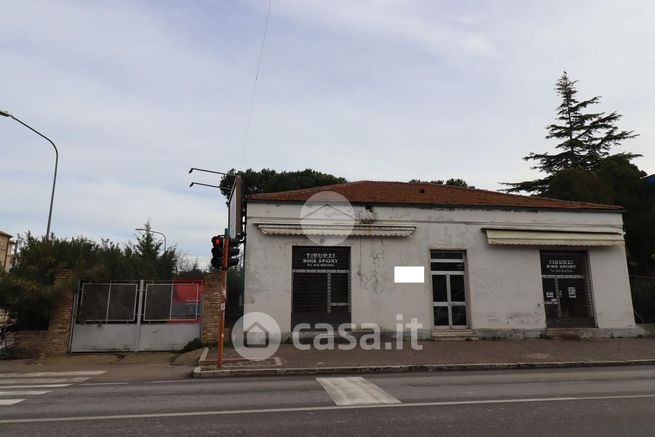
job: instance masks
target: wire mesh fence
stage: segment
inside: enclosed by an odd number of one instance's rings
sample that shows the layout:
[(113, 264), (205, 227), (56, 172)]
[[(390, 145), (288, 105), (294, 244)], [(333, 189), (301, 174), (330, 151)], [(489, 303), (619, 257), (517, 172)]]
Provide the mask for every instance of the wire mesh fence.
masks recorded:
[(174, 281), (144, 283), (137, 281), (130, 282), (84, 283), (80, 285), (76, 322), (81, 324), (88, 323), (107, 324), (112, 323), (135, 323), (140, 316), (142, 322), (152, 322), (197, 321), (200, 316), (201, 287), (199, 283), (195, 282), (182, 283)]
[(0, 325), (0, 358), (2, 358), (2, 354), (14, 347), (15, 341), (15, 337), (16, 325), (13, 323), (4, 323)]
[(131, 322), (135, 320), (136, 314), (136, 306), (139, 283), (130, 283), (110, 282), (108, 283), (82, 283), (80, 292), (78, 314), (77, 320), (81, 323), (90, 323)]

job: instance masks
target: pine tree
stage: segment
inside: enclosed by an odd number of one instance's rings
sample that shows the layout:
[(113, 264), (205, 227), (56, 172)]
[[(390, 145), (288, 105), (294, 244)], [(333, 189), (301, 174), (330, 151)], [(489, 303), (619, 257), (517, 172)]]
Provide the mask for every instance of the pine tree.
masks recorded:
[(149, 218), (143, 226), (144, 231), (136, 236), (136, 244), (133, 245), (133, 249), (137, 255), (148, 261), (153, 263), (157, 261), (160, 256), (160, 251), (162, 247), (162, 241), (156, 241), (152, 232), (151, 231), (151, 224)]
[(128, 243), (128, 255), (134, 255), (140, 262), (140, 270), (142, 277), (158, 279), (168, 279), (173, 275), (180, 260), (181, 256), (177, 251), (175, 246), (166, 248), (166, 250), (162, 250), (163, 241), (155, 239), (149, 218), (143, 227), (143, 233), (136, 236), (136, 243)]
[[(622, 141), (638, 136), (632, 131), (619, 130), (616, 123), (622, 116), (616, 112), (608, 114), (601, 112), (585, 112), (588, 107), (599, 103), (600, 96), (581, 101), (577, 99), (576, 81), (570, 80), (565, 70), (555, 87), (557, 95), (563, 100), (557, 109), (556, 122), (546, 127), (547, 131), (546, 139), (554, 139), (560, 142), (555, 147), (558, 152), (554, 154), (544, 153), (530, 153), (524, 160), (538, 162), (533, 168), (546, 173), (545, 178), (517, 183), (506, 183), (510, 188), (506, 192), (525, 192), (542, 194), (548, 189), (549, 183), (553, 175), (563, 170), (576, 169), (593, 171), (603, 158), (608, 157), (611, 147), (619, 145)], [(623, 154), (630, 159), (639, 155)]]

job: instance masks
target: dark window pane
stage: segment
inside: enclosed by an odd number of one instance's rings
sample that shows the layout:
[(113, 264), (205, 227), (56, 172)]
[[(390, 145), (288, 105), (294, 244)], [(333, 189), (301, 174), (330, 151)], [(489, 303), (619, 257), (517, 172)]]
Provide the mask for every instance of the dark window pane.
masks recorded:
[(293, 273), (293, 287), (292, 312), (297, 313), (318, 313), (327, 314), (327, 274), (323, 273)]
[(464, 275), (450, 275), (451, 297), (451, 301), (458, 302), (462, 302), (466, 301), (465, 293), (464, 280)]
[(546, 317), (547, 321), (553, 321), (557, 320), (558, 316), (558, 301), (556, 293), (555, 283), (555, 279), (551, 278), (543, 278), (542, 281), (544, 296), (545, 309)]
[(463, 259), (463, 252), (441, 251), (431, 251), (431, 259)]
[(433, 291), (433, 302), (447, 302), (447, 294), (446, 275), (432, 275)]
[(126, 320), (134, 320), (135, 305), (137, 286), (136, 284), (111, 284), (108, 320), (113, 320), (117, 321)]
[(335, 313), (340, 313), (338, 314), (345, 313), (349, 313), (350, 311), (349, 307), (347, 306), (332, 306), (330, 311), (334, 314)]
[(330, 278), (331, 284), (330, 295), (332, 303), (349, 303), (348, 283), (348, 279), (349, 275), (344, 273), (342, 274), (336, 274), (332, 273)]
[(585, 280), (579, 279), (558, 279), (558, 283), (560, 294), (561, 318), (564, 319), (576, 319), (588, 317), (587, 311), (588, 305), (587, 307)]
[(467, 326), (466, 310), (466, 306), (461, 306), (453, 305), (451, 308), (452, 312), (453, 326)]
[(464, 271), (464, 262), (431, 262), (431, 271)]
[(85, 283), (87, 284), (83, 284), (82, 293), (80, 304), (78, 320), (82, 322), (89, 321), (103, 321), (106, 319), (107, 303), (109, 291), (109, 284)]
[(446, 307), (434, 307), (434, 322), (435, 326), (449, 326), (448, 312), (448, 308)]
[(145, 311), (144, 320), (149, 321), (155, 321), (170, 320), (172, 290), (172, 284), (146, 284), (145, 303)]

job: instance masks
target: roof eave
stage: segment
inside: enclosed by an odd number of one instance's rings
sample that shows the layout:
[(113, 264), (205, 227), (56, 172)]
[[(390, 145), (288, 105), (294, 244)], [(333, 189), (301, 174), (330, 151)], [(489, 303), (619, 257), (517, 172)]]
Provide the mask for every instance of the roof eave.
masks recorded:
[[(517, 206), (501, 205), (478, 205), (456, 204), (418, 203), (409, 203), (369, 201), (367, 202), (349, 202), (353, 205), (368, 205), (387, 206), (410, 207), (434, 207), (454, 209), (458, 208), (465, 209), (489, 209), (512, 210), (533, 210), (556, 211), (596, 212), (615, 213), (625, 213), (624, 207), (613, 207), (608, 204), (606, 208), (602, 207), (554, 207), (515, 205)], [(246, 198), (247, 203), (248, 202), (282, 204), (302, 204), (306, 202), (305, 200), (255, 199)]]

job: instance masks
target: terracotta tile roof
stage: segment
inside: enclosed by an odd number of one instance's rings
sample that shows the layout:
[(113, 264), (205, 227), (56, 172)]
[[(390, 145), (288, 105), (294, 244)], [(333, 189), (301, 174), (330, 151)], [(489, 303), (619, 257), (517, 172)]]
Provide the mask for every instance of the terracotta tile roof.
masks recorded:
[(582, 210), (607, 210), (619, 212), (624, 209), (620, 206), (558, 200), (545, 198), (516, 195), (493, 191), (424, 183), (413, 183), (378, 181), (359, 181), (347, 183), (273, 193), (261, 193), (247, 196), (248, 201), (295, 202), (303, 202), (307, 200), (313, 195), (322, 191), (331, 191), (341, 194), (354, 204), (392, 204), (479, 207), (516, 208), (557, 209)]

